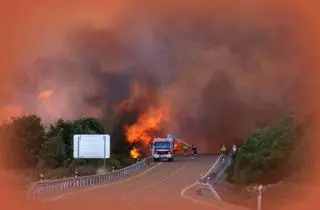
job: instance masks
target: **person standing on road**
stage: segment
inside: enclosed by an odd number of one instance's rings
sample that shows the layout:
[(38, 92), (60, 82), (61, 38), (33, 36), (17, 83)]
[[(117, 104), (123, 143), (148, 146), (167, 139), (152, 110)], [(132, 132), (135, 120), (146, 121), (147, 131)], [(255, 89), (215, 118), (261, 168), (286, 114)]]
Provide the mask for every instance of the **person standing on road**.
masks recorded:
[(193, 143), (192, 145), (192, 150), (194, 155), (195, 155), (199, 154), (197, 152), (197, 148)]

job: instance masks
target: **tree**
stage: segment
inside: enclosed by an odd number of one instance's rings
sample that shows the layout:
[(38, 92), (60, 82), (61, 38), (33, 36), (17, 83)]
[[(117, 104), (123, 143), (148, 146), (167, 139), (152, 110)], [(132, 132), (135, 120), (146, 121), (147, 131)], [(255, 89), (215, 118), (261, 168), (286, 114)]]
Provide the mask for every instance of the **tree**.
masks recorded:
[[(44, 127), (39, 117), (35, 115), (28, 115), (15, 118), (12, 118), (12, 121), (0, 125), (0, 130), (1, 142), (3, 151), (1, 151), (2, 158), (6, 158), (6, 162), (11, 168), (22, 169), (30, 168), (44, 170), (53, 169), (61, 167), (68, 167), (69, 170), (79, 166), (79, 161), (73, 160), (73, 135), (78, 134), (105, 134), (106, 132), (104, 127), (98, 119), (88, 117), (75, 120), (66, 120), (60, 119), (53, 124)], [(132, 159), (128, 158), (128, 154), (131, 144), (126, 142), (122, 130), (116, 130), (113, 134), (124, 144), (114, 148), (116, 148), (118, 152), (112, 151), (112, 157), (106, 162), (118, 168), (132, 163)], [(85, 163), (86, 167), (88, 164), (94, 168), (102, 165), (102, 160), (84, 160), (80, 163)]]
[(60, 166), (67, 160), (66, 149), (66, 145), (63, 141), (60, 135), (55, 137), (51, 137), (46, 140), (42, 146), (41, 155), (40, 153), (41, 158), (38, 166), (41, 168), (56, 168)]
[[(314, 115), (308, 115), (302, 120), (300, 120), (298, 125), (296, 126), (295, 133), (296, 138), (295, 139), (293, 151), (292, 151), (288, 165), (288, 170), (294, 171), (294, 179), (304, 179), (308, 178), (312, 174), (316, 173), (312, 173), (318, 170), (314, 161), (309, 160), (317, 160), (317, 157), (313, 156), (317, 154), (317, 147), (315, 139), (317, 138)], [(315, 171), (309, 171), (313, 169)]]
[(297, 122), (295, 121), (293, 113), (289, 113), (279, 120), (269, 125), (262, 129), (254, 131), (238, 150), (234, 156), (232, 164), (227, 171), (228, 173), (228, 179), (240, 184), (247, 185), (245, 184), (256, 183), (266, 184), (273, 183), (279, 180), (288, 173), (286, 165), (288, 165), (296, 140), (295, 132), (297, 127)]
[(9, 156), (10, 162), (12, 167), (17, 168), (23, 168), (34, 167), (38, 162), (42, 144), (44, 143), (45, 139), (45, 132), (44, 127), (39, 117), (35, 115), (27, 115), (29, 116), (24, 116), (13, 118), (11, 124), (6, 124), (2, 125), (2, 133), (5, 137), (8, 147), (8, 151), (11, 151), (7, 155)]
[(71, 121), (66, 121), (61, 119), (57, 121), (54, 125), (50, 125), (48, 129), (45, 142), (42, 146), (42, 151), (41, 155), (42, 165), (49, 167), (58, 167), (63, 165), (67, 165), (64, 163), (73, 159), (73, 135), (78, 134), (104, 134), (105, 130), (103, 126), (100, 121), (94, 118), (82, 118), (77, 120)]

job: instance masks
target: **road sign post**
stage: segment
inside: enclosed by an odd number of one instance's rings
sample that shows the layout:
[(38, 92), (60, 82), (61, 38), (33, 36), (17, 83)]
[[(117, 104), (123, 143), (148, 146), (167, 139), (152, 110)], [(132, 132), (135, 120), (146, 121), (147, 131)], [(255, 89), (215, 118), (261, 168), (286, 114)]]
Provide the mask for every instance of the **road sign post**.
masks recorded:
[(104, 134), (83, 134), (79, 135), (74, 135), (73, 140), (74, 138), (74, 147), (73, 152), (74, 150), (74, 155), (73, 155), (75, 159), (103, 159), (103, 166), (105, 171), (106, 169), (106, 161), (110, 156), (110, 135)]
[(103, 157), (104, 163), (104, 170), (106, 170), (106, 136), (103, 136), (104, 144), (104, 159)]
[(76, 168), (77, 166), (76, 171), (78, 170), (80, 166), (80, 162), (78, 161), (80, 158), (80, 143), (81, 137), (79, 134), (78, 138), (77, 147), (77, 159), (78, 159), (76, 163)]

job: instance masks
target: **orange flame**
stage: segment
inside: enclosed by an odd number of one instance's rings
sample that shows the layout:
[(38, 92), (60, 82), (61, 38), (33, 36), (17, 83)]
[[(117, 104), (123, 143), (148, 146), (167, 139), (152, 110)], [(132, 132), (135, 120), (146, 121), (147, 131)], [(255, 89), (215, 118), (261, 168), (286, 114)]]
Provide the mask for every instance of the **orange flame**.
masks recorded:
[(180, 145), (178, 142), (175, 142), (174, 145), (174, 149), (177, 150), (179, 149)]
[(138, 150), (138, 148), (137, 150), (134, 146), (134, 148), (132, 148), (130, 152), (130, 156), (135, 159), (139, 158), (141, 155)]
[(145, 146), (149, 144), (153, 137), (149, 132), (151, 130), (159, 129), (159, 125), (166, 120), (166, 109), (153, 109), (149, 111), (142, 114), (139, 118), (136, 124), (130, 126), (126, 126), (125, 131), (126, 129), (126, 134), (127, 140), (131, 143), (140, 142), (144, 144)]

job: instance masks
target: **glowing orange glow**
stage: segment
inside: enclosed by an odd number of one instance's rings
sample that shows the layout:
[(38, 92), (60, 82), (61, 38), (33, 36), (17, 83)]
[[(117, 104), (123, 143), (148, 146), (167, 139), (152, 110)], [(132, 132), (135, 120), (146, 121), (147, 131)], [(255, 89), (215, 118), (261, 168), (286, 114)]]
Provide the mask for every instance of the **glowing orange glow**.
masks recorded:
[(151, 130), (155, 130), (159, 129), (160, 124), (165, 121), (167, 120), (167, 109), (163, 109), (159, 108), (161, 109), (152, 109), (147, 112), (143, 113), (139, 118), (136, 124), (131, 125), (126, 127), (126, 132), (127, 140), (131, 143), (140, 142), (144, 144), (146, 146), (149, 144), (153, 137), (150, 133)]
[(174, 143), (174, 151), (175, 153), (179, 151), (180, 145), (180, 143), (176, 141)]
[(46, 90), (42, 92), (38, 95), (38, 100), (42, 100), (49, 99), (51, 96), (53, 92), (52, 90)]
[(2, 121), (5, 121), (10, 122), (11, 121), (11, 117), (15, 117), (20, 115), (22, 114), (22, 110), (20, 106), (10, 105), (2, 107), (0, 109), (0, 120), (2, 124)]
[(138, 150), (139, 149), (133, 148), (132, 148), (130, 152), (130, 156), (135, 159), (139, 158), (141, 155)]

